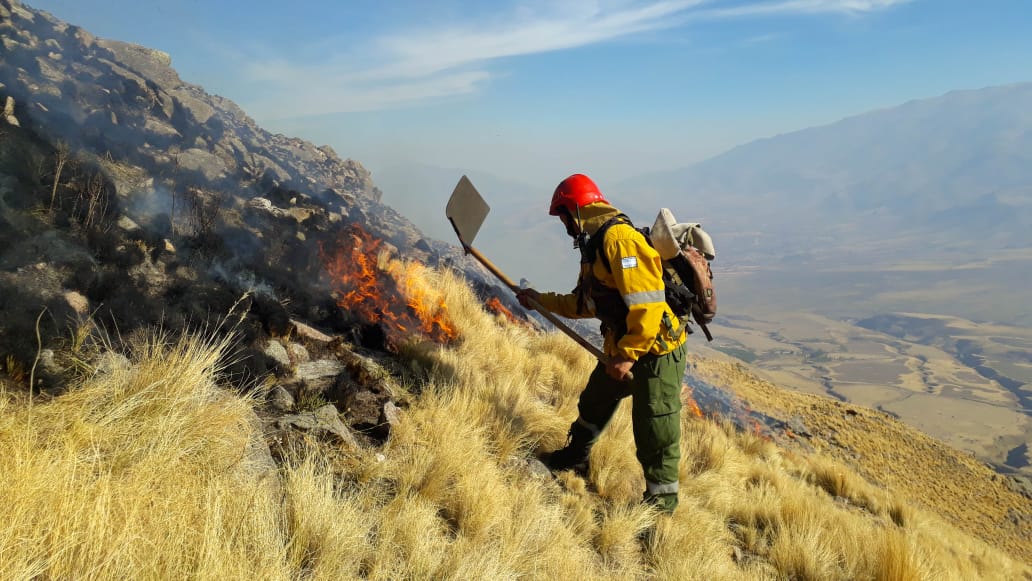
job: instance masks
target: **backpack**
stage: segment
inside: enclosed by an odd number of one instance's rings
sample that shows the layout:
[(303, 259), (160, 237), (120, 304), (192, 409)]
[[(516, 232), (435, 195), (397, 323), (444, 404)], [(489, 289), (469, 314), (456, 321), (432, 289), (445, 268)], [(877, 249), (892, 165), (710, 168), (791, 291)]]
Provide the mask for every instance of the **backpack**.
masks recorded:
[[(714, 339), (707, 326), (716, 315), (717, 304), (710, 261), (716, 257), (711, 237), (696, 223), (677, 223), (669, 209), (662, 207), (652, 228), (636, 228), (659, 254), (663, 262), (666, 300), (674, 315), (684, 322), (691, 318), (700, 326), (709, 342)], [(604, 223), (588, 242), (588, 251), (593, 256), (597, 252), (599, 244), (608, 228), (618, 223), (633, 225), (627, 215), (621, 214)], [(603, 264), (610, 270), (609, 261), (605, 260)]]

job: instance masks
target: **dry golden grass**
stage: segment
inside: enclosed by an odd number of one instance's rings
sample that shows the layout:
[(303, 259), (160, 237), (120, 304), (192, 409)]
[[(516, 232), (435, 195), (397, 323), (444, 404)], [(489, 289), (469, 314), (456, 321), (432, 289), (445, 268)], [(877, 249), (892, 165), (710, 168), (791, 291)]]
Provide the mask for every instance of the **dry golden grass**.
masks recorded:
[[(844, 580), (1032, 579), (1029, 569), (983, 542), (963, 534), (933, 515), (866, 481), (837, 460), (792, 453), (727, 423), (684, 417), (681, 506), (672, 517), (659, 516), (638, 502), (645, 484), (635, 460), (627, 406), (623, 406), (593, 453), (592, 486), (566, 472), (556, 479), (534, 475), (526, 462), (533, 453), (560, 447), (591, 360), (577, 345), (560, 335), (534, 333), (486, 313), (469, 288), (449, 272), (424, 271), (430, 287), (440, 291), (464, 340), (451, 347), (410, 346), (405, 352), (424, 381), (383, 450), (340, 448), (313, 441), (301, 444), (283, 465), (271, 470), (251, 451), (260, 437), (250, 399), (220, 390), (214, 382), (223, 345), (189, 339), (169, 346), (154, 340), (128, 365), (88, 378), (54, 400), (32, 403), (12, 392), (0, 396), (0, 579), (663, 579), (736, 580), (759, 579)], [(655, 528), (650, 541), (639, 541), (640, 532)]]
[(753, 409), (783, 419), (799, 417), (813, 434), (807, 441), (823, 452), (824, 461), (818, 456), (811, 458), (808, 480), (815, 483), (820, 480), (834, 490), (839, 465), (848, 475), (845, 482), (862, 482), (860, 490), (871, 490), (876, 485), (893, 492), (887, 497), (868, 496), (870, 509), (906, 526), (915, 515), (914, 508), (927, 510), (964, 532), (1027, 563), (1032, 562), (1032, 546), (1025, 531), (1008, 517), (1012, 514), (1030, 514), (1032, 503), (1010, 488), (1001, 476), (969, 454), (960, 452), (880, 412), (811, 395), (782, 390), (748, 372), (739, 365), (695, 357), (692, 370), (702, 379), (731, 387), (749, 402)]
[(285, 559), (266, 548), (283, 544), (273, 497), (275, 479), (259, 478), (260, 470), (245, 454), (250, 440), (257, 437), (251, 400), (223, 393), (214, 387), (212, 374), (221, 346), (192, 341), (166, 348), (156, 341), (142, 352), (135, 366), (114, 369), (48, 402), (30, 403), (5, 392), (0, 400), (0, 493), (4, 521), (0, 525), (0, 579), (52, 578), (57, 579), (171, 578), (286, 574)]

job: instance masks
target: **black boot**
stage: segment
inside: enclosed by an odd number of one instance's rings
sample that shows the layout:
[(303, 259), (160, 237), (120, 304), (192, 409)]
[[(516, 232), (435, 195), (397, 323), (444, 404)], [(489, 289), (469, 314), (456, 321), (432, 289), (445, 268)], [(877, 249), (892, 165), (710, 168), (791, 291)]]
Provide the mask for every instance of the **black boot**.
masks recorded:
[(587, 478), (588, 474), (588, 452), (574, 449), (568, 447), (555, 451), (543, 459), (543, 463), (552, 471), (573, 470), (575, 473), (583, 478)]
[(588, 478), (588, 459), (591, 447), (593, 434), (581, 425), (574, 423), (570, 428), (567, 445), (563, 448), (555, 451), (543, 459), (543, 463), (552, 471), (572, 470), (583, 478)]

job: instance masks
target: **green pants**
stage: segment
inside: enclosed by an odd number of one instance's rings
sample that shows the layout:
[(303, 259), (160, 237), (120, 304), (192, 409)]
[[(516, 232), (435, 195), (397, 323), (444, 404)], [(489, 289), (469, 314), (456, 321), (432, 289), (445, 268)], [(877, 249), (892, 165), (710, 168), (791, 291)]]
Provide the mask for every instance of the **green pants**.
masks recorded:
[(579, 417), (571, 428), (571, 446), (583, 446), (586, 452), (596, 442), (602, 431), (612, 418), (621, 400), (629, 394), (632, 398), (632, 419), (637, 458), (642, 466), (646, 482), (645, 500), (656, 504), (660, 509), (672, 512), (677, 505), (680, 422), (680, 392), (686, 364), (686, 347), (682, 345), (668, 354), (659, 356), (647, 355), (639, 359), (632, 368), (634, 379), (629, 382), (619, 382), (606, 374), (604, 365), (600, 363), (591, 374), (578, 403)]

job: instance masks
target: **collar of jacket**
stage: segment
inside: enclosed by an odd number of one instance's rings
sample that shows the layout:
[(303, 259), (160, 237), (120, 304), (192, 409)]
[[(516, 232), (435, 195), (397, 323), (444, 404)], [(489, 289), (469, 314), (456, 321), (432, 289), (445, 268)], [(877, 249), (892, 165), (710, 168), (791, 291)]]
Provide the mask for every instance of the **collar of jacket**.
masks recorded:
[(594, 235), (603, 224), (610, 219), (620, 213), (618, 209), (608, 204), (600, 202), (596, 202), (583, 207), (579, 209), (581, 230), (590, 236)]

